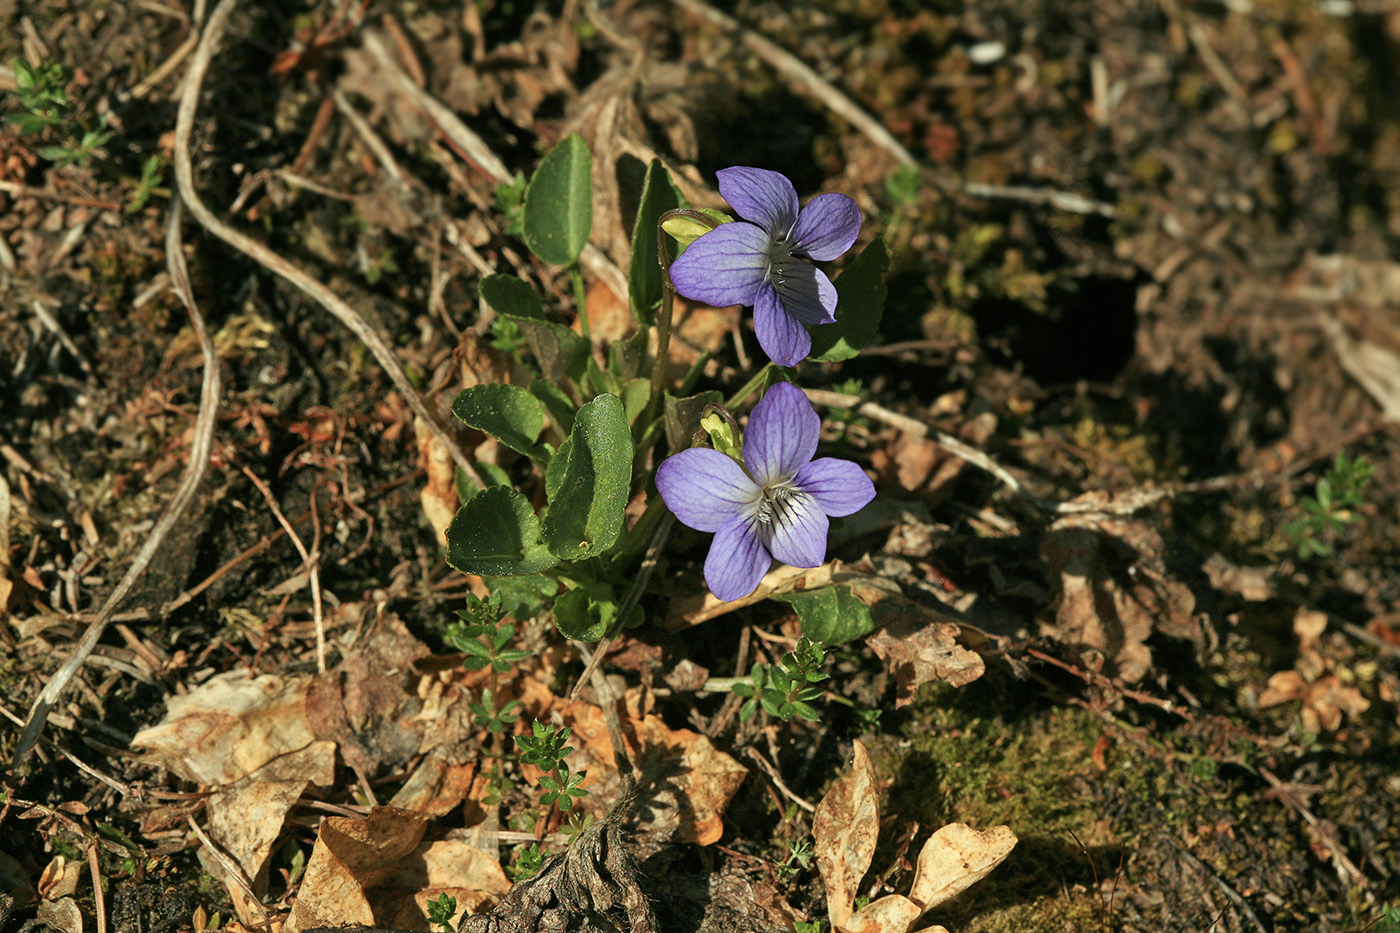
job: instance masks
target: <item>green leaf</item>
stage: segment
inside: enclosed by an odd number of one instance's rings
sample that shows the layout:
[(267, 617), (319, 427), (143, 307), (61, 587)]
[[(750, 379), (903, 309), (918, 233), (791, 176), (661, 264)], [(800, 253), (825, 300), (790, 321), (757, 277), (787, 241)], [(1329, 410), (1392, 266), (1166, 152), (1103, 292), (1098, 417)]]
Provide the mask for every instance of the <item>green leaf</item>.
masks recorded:
[(590, 235), (592, 222), (591, 155), (586, 144), (579, 136), (572, 133), (546, 154), (533, 176), (526, 193), (523, 217), (525, 242), (532, 252), (542, 260), (553, 265), (568, 266), (576, 262)]
[(479, 298), (499, 315), (515, 319), (547, 320), (540, 297), (529, 283), (513, 275), (493, 274), (482, 279), (478, 287)]
[(838, 362), (853, 357), (873, 338), (882, 316), (886, 295), (884, 276), (891, 264), (892, 254), (882, 238), (876, 237), (835, 281), (838, 297), (835, 323), (811, 328), (813, 348), (808, 358), (825, 362)]
[[(489, 485), (510, 485), (510, 477), (499, 465), (477, 461), (473, 464), (479, 476)], [(458, 467), (454, 470), (454, 482), (460, 503), (465, 503), (483, 489)]]
[(545, 478), (547, 499), (552, 502), (563, 484), (571, 461), (573, 450), (573, 440), (572, 435), (563, 441), (546, 469)]
[(458, 511), (447, 531), (449, 563), (462, 572), (483, 575), (511, 576), (540, 573), (558, 563), (540, 540), (540, 522), (525, 497), (511, 487), (497, 486), (488, 488), (474, 497)]
[(567, 444), (570, 449), (564, 471), (558, 478), (543, 527), (544, 538), (555, 555), (563, 559), (575, 559), (599, 555), (612, 546), (621, 532), (630, 485), (633, 453), (629, 426), (622, 401), (614, 395), (600, 395), (583, 406), (579, 411)]
[(836, 585), (807, 591), (785, 593), (772, 597), (790, 604), (800, 619), (804, 635), (813, 641), (825, 645), (838, 645), (860, 638), (874, 631), (876, 625), (868, 605), (855, 598), (849, 587)]
[(544, 425), (544, 410), (540, 402), (525, 388), (508, 384), (490, 383), (470, 387), (461, 391), (453, 402), (452, 409), (454, 414), (467, 425), (490, 434), (508, 447), (534, 459), (544, 461), (548, 459), (548, 452), (538, 446), (536, 442)]
[(562, 324), (548, 320), (539, 296), (530, 284), (514, 276), (497, 274), (484, 278), (478, 288), (480, 299), (499, 315), (515, 323), (525, 337), (547, 380), (557, 385), (566, 378), (576, 379), (582, 374), (589, 351), (588, 341)]
[(696, 395), (680, 399), (666, 393), (664, 400), (664, 414), (668, 446), (673, 452), (690, 447), (692, 437), (700, 428), (700, 421), (706, 406), (711, 404), (720, 405), (725, 398), (719, 390), (707, 390)]
[(617, 377), (624, 380), (648, 375), (650, 369), (646, 364), (646, 357), (650, 333), (645, 328), (637, 330), (631, 337), (614, 342), (609, 349), (609, 369)]
[(555, 622), (558, 629), (566, 638), (594, 644), (603, 637), (616, 614), (616, 604), (610, 601), (597, 601), (590, 595), (592, 587), (580, 587), (563, 593), (554, 603)]
[(633, 233), (628, 283), (631, 306), (635, 318), (643, 329), (652, 326), (656, 310), (662, 298), (663, 286), (662, 272), (658, 257), (657, 225), (661, 215), (667, 211), (687, 205), (686, 201), (674, 184), (659, 159), (653, 159), (646, 174)]
[(555, 383), (542, 379), (534, 379), (530, 385), (530, 391), (544, 406), (549, 415), (559, 427), (560, 431), (567, 435), (572, 429), (575, 416), (575, 407), (568, 394)]
[(631, 424), (644, 411), (651, 396), (649, 379), (638, 377), (627, 381), (623, 388), (622, 397), (627, 420)]
[(559, 589), (559, 583), (554, 577), (542, 575), (512, 577), (508, 576), (485, 577), (483, 581), (493, 597), (499, 598), (502, 611), (520, 619), (534, 618), (546, 601), (552, 599)]

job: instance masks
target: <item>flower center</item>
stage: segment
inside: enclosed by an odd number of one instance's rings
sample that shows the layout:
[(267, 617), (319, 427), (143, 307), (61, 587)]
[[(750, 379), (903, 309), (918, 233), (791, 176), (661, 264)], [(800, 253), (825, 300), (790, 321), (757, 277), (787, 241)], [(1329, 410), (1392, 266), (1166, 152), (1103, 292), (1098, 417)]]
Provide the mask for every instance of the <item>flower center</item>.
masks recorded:
[(780, 482), (764, 488), (756, 510), (755, 517), (760, 527), (760, 533), (771, 536), (774, 526), (786, 523), (796, 503), (795, 498), (801, 489), (789, 480)]

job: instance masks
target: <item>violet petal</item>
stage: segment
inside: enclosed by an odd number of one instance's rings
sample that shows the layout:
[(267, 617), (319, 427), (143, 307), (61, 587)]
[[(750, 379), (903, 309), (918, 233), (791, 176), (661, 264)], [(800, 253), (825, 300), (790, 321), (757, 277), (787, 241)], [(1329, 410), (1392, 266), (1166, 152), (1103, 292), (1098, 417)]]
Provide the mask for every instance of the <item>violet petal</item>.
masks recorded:
[(837, 192), (816, 196), (802, 208), (792, 235), (793, 242), (792, 249), (815, 260), (824, 261), (836, 259), (850, 249), (857, 239), (861, 225), (861, 212), (853, 199)]
[(677, 292), (687, 298), (717, 307), (752, 304), (769, 268), (769, 237), (761, 228), (750, 223), (735, 222), (723, 224), (698, 238), (671, 264), (670, 275)]
[(731, 167), (717, 172), (719, 192), (741, 217), (763, 227), (771, 237), (787, 234), (798, 220), (799, 214), (798, 197), (791, 181), (780, 173), (752, 167)]
[(860, 510), (875, 497), (874, 483), (855, 462), (833, 458), (822, 458), (810, 462), (800, 469), (795, 479), (796, 484), (814, 499), (816, 505), (828, 516), (839, 517), (850, 515)]
[(779, 381), (771, 386), (752, 412), (745, 430), (742, 451), (749, 472), (760, 486), (766, 487), (792, 479), (812, 458), (817, 448), (820, 434), (820, 418), (802, 391), (794, 385)]
[(736, 515), (721, 527), (715, 536), (705, 563), (705, 579), (711, 591), (717, 598), (727, 601), (738, 599), (751, 594), (772, 564), (772, 556), (762, 543), (753, 526), (755, 520), (750, 516)]
[(773, 512), (767, 544), (772, 555), (784, 563), (797, 567), (816, 567), (824, 562), (830, 521), (813, 498), (799, 491), (791, 494)]
[(749, 508), (761, 495), (761, 491), (733, 458), (711, 448), (690, 448), (668, 458), (658, 467), (655, 484), (667, 506), (683, 524), (702, 532), (716, 532), (729, 520)]
[(754, 324), (759, 344), (771, 361), (780, 366), (793, 367), (806, 358), (811, 349), (811, 338), (805, 327), (787, 311), (775, 289), (768, 284), (759, 289), (754, 302)]
[(822, 271), (806, 261), (791, 259), (775, 267), (770, 279), (774, 284), (785, 309), (797, 322), (807, 327), (834, 323), (838, 296), (834, 285)]

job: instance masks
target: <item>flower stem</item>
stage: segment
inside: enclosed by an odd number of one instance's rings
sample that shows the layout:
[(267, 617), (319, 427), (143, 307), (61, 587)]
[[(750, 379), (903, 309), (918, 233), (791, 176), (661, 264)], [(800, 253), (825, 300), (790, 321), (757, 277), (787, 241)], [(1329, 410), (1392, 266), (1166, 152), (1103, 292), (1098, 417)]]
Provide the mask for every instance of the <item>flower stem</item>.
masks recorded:
[(770, 362), (762, 367), (751, 379), (724, 403), (726, 408), (733, 408), (739, 405), (758, 389), (766, 379), (774, 364)]
[(586, 340), (590, 339), (589, 321), (587, 310), (587, 297), (584, 280), (578, 264), (574, 263), (569, 268), (579, 319), (581, 336)]

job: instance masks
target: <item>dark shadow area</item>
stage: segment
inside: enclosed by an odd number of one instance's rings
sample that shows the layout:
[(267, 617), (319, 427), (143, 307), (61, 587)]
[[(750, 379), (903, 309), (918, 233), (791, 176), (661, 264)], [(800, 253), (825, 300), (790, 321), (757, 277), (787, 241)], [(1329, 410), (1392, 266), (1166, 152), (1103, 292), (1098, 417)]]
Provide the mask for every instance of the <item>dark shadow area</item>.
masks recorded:
[(973, 304), (970, 313), (977, 323), (980, 342), (991, 360), (1007, 365), (1020, 364), (1025, 374), (1045, 386), (1080, 381), (1111, 382), (1120, 375), (1134, 354), (1137, 317), (1134, 305), (1139, 284), (1138, 280), (1092, 277), (1050, 286), (1046, 313), (1038, 313), (1022, 302), (1004, 298), (989, 298)]

